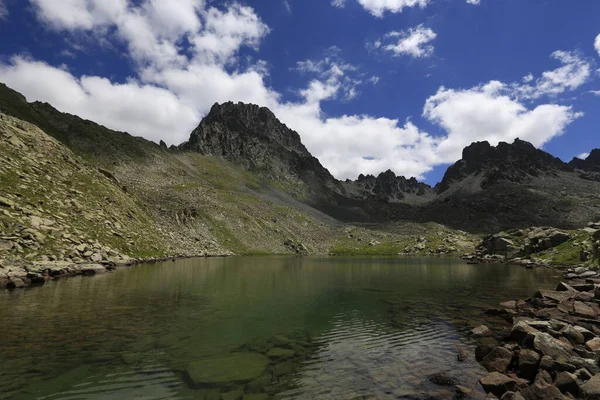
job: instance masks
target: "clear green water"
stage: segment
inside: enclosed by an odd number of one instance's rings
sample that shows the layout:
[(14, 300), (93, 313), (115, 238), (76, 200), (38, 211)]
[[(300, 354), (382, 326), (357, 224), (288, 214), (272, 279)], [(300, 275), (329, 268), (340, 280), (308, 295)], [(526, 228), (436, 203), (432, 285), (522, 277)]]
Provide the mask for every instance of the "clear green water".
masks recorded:
[[(384, 258), (273, 258), (198, 259), (139, 266), (100, 276), (61, 280), (28, 290), (0, 292), (0, 399), (198, 399), (241, 398), (253, 392), (263, 392), (262, 398), (343, 399), (377, 398), (382, 399), (454, 398), (453, 388), (434, 385), (427, 377), (440, 371), (477, 390), (477, 379), (484, 373), (471, 356), (473, 349), (465, 334), (471, 327), (485, 321), (484, 310), (506, 300), (530, 297), (535, 289), (556, 285), (555, 271), (544, 269), (527, 270), (519, 267), (498, 265), (469, 265), (457, 260)], [(266, 352), (273, 347), (295, 350), (295, 356), (286, 360), (272, 358), (260, 377), (252, 382), (231, 382), (212, 385), (190, 381), (185, 371), (191, 363), (218, 359), (231, 353)], [(458, 349), (466, 349), (470, 357), (466, 362), (457, 362)]]

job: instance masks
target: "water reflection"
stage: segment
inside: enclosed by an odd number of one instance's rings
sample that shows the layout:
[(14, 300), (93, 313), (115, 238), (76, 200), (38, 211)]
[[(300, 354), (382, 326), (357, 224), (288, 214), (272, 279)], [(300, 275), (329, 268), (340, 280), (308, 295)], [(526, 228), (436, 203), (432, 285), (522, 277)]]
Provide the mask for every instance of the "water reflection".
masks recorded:
[(468, 265), (459, 261), (432, 259), (362, 258), (319, 258), (273, 257), (184, 260), (148, 266), (140, 266), (97, 277), (66, 279), (29, 290), (0, 293), (0, 314), (3, 320), (0, 347), (0, 398), (91, 399), (140, 397), (150, 399), (202, 398), (199, 391), (190, 389), (183, 378), (186, 367), (192, 361), (235, 351), (254, 339), (305, 332), (319, 345), (307, 360), (286, 377), (287, 383), (278, 387), (280, 397), (303, 398), (349, 398), (364, 396), (396, 398), (422, 392), (449, 397), (448, 389), (431, 384), (426, 376), (438, 372), (461, 370), (457, 380), (473, 385), (481, 371), (474, 361), (456, 364), (457, 346), (464, 346), (465, 331), (481, 317), (481, 311), (504, 300), (528, 297), (536, 287), (553, 286), (555, 279), (551, 270), (533, 270), (497, 265)]

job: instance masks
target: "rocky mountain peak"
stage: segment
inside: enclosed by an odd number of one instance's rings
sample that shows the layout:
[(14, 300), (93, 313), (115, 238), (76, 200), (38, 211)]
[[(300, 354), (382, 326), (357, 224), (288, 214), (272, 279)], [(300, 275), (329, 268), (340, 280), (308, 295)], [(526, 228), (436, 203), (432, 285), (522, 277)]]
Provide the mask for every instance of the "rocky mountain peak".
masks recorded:
[(461, 181), (472, 175), (481, 177), (481, 188), (487, 187), (499, 181), (506, 181), (520, 183), (526, 183), (533, 177), (538, 177), (545, 173), (552, 173), (558, 171), (568, 171), (573, 170), (570, 166), (552, 155), (536, 148), (530, 143), (516, 138), (512, 144), (501, 142), (496, 146), (492, 146), (486, 141), (473, 143), (464, 149), (461, 160), (449, 167), (442, 181), (437, 187), (439, 193), (446, 191), (453, 183)]
[[(198, 128), (193, 131), (188, 142), (182, 145), (186, 148), (202, 152), (210, 152), (215, 155), (228, 156), (233, 149), (219, 148), (214, 141), (207, 137), (207, 131), (225, 131), (239, 136), (240, 139), (261, 141), (282, 146), (287, 150), (305, 154), (309, 154), (307, 150), (302, 143), (299, 135), (278, 120), (276, 116), (267, 108), (252, 104), (227, 102), (221, 104), (215, 103), (208, 114), (201, 122)], [(224, 139), (228, 139), (217, 135), (212, 135)]]
[(600, 172), (600, 149), (593, 149), (585, 160), (580, 159), (576, 157), (568, 163), (569, 165), (576, 169), (592, 172)]
[(189, 141), (181, 145), (180, 149), (224, 158), (269, 179), (294, 183), (302, 181), (315, 193), (322, 193), (323, 188), (339, 190), (339, 183), (302, 144), (299, 134), (286, 126), (267, 108), (252, 104), (227, 102), (213, 105), (209, 113), (191, 134)]

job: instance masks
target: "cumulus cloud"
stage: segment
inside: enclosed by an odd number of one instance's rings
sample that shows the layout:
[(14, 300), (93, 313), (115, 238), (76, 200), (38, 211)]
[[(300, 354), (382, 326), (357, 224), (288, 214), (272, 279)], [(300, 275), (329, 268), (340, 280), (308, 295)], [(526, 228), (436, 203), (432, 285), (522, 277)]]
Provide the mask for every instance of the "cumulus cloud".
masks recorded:
[[(299, 132), (305, 145), (338, 178), (355, 178), (360, 173), (378, 173), (390, 168), (400, 175), (422, 177), (436, 165), (452, 162), (459, 158), (463, 147), (476, 140), (509, 141), (519, 137), (540, 146), (563, 132), (566, 126), (581, 115), (567, 106), (548, 104), (530, 107), (522, 102), (532, 97), (533, 89), (522, 89), (527, 86), (544, 93), (562, 93), (556, 88), (573, 89), (582, 82), (581, 64), (569, 54), (556, 55), (563, 66), (524, 83), (503, 83), (494, 81), (468, 89), (441, 88), (425, 101), (423, 116), (443, 129), (443, 135), (432, 135), (419, 129), (412, 121), (366, 115), (327, 116), (322, 109), (327, 101), (348, 101), (359, 95), (362, 84), (376, 84), (379, 78), (366, 75), (357, 67), (344, 62), (338, 49), (330, 48), (321, 59), (299, 61), (294, 68), (307, 82), (296, 90), (297, 100), (284, 102), (281, 95), (267, 84), (268, 70), (265, 62), (239, 60), (239, 53), (242, 48), (256, 49), (270, 30), (252, 9), (235, 2), (217, 9), (200, 0), (183, 0), (167, 11), (160, 0), (129, 1), (125, 0), (68, 0), (58, 3), (51, 0), (30, 0), (34, 5), (39, 18), (49, 28), (76, 36), (82, 31), (103, 40), (118, 41), (128, 49), (127, 55), (134, 66), (133, 76), (121, 83), (101, 76), (77, 76), (66, 69), (18, 55), (0, 65), (0, 80), (25, 94), (29, 100), (48, 101), (59, 109), (96, 121), (114, 129), (123, 130), (157, 141), (161, 139), (171, 144), (182, 143), (214, 102), (241, 101), (267, 106), (286, 124)], [(567, 65), (576, 65), (574, 69), (562, 69)], [(408, 4), (401, 1), (386, 4)]]
[(600, 55), (600, 33), (595, 39), (594, 46), (599, 55)]
[(23, 93), (27, 98), (50, 103), (59, 109), (95, 121), (115, 130), (127, 131), (157, 141), (161, 139), (173, 143), (182, 141), (186, 136), (183, 132), (189, 132), (197, 125), (199, 114), (191, 104), (187, 104), (168, 90), (134, 81), (121, 84), (112, 83), (108, 79), (94, 76), (85, 76), (76, 79), (69, 71), (54, 67), (42, 62), (34, 61), (15, 56), (9, 65), (0, 65), (0, 76), (2, 81)]
[(433, 54), (434, 48), (430, 43), (438, 36), (432, 29), (424, 27), (422, 24), (416, 27), (401, 31), (393, 31), (386, 34), (382, 40), (375, 42), (374, 47), (383, 49), (385, 51), (393, 53), (396, 56), (406, 55), (417, 58), (428, 57)]
[(426, 100), (423, 116), (442, 127), (448, 134), (439, 143), (437, 147), (438, 162), (449, 163), (460, 157), (460, 153), (464, 147), (475, 141), (486, 140), (495, 145), (501, 141), (511, 141), (517, 137), (530, 142), (539, 148), (551, 139), (563, 133), (566, 126), (582, 115), (574, 111), (571, 107), (552, 104), (545, 104), (529, 109), (515, 99), (506, 94), (509, 90), (507, 85), (497, 80), (466, 90), (455, 90), (441, 87), (436, 94)]
[(5, 19), (8, 15), (8, 10), (4, 2), (4, 0), (0, 0), (0, 20)]
[(526, 99), (536, 99), (546, 95), (555, 96), (569, 90), (575, 90), (587, 82), (591, 75), (592, 68), (591, 64), (576, 52), (556, 51), (551, 54), (551, 58), (559, 61), (563, 66), (550, 71), (546, 71), (534, 82), (534, 77), (531, 73), (522, 80), (529, 84), (523, 85), (518, 83), (513, 85), (513, 89), (519, 97)]
[(397, 13), (401, 13), (406, 8), (418, 7), (425, 8), (432, 0), (358, 0), (358, 1), (362, 7), (376, 17), (383, 17), (386, 12)]

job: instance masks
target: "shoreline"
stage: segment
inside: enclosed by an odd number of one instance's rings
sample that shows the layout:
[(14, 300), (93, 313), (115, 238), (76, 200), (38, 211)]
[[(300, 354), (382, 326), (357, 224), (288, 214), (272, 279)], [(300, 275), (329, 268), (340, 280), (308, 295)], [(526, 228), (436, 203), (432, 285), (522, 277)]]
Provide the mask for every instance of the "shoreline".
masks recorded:
[[(132, 258), (121, 255), (118, 260), (113, 258), (100, 260), (96, 262), (92, 259), (72, 261), (65, 260), (61, 261), (52, 260), (33, 261), (22, 258), (12, 258), (0, 259), (0, 289), (10, 290), (40, 286), (49, 281), (76, 276), (92, 276), (114, 271), (119, 268), (124, 268), (142, 264), (154, 264), (160, 262), (173, 261), (185, 259), (202, 258), (235, 257), (246, 256), (229, 253), (221, 253), (209, 254), (204, 252), (196, 255), (182, 255), (142, 258)], [(565, 279), (600, 278), (600, 274), (596, 273), (590, 275), (591, 268), (578, 265), (554, 265), (547, 263), (537, 263), (530, 260), (507, 260), (498, 257), (476, 258), (471, 255), (449, 257), (451, 258), (464, 261), (470, 264), (509, 264), (529, 268), (553, 268), (557, 270), (568, 270)], [(573, 268), (580, 271), (584, 276), (573, 273)], [(397, 255), (394, 257), (406, 258), (406, 255)], [(337, 255), (328, 254), (328, 256), (337, 257)], [(289, 256), (299, 256), (291, 253)], [(246, 255), (252, 257), (257, 255)], [(352, 256), (361, 256), (357, 254)], [(363, 256), (371, 256), (367, 254)]]
[(92, 276), (112, 272), (120, 268), (126, 268), (141, 264), (154, 264), (160, 262), (174, 261), (183, 259), (229, 257), (235, 255), (229, 254), (205, 254), (186, 256), (173, 256), (142, 258), (129, 258), (116, 261), (109, 261), (96, 263), (92, 262), (44, 261), (33, 261), (22, 259), (0, 259), (0, 289), (9, 290), (43, 286), (46, 282), (61, 279), (77, 276)]
[[(486, 315), (497, 320), (491, 327), (482, 325), (473, 329), (470, 334), (476, 342), (475, 358), (489, 373), (479, 381), (484, 391), (495, 396), (490, 398), (521, 400), (546, 399), (555, 400), (575, 398), (600, 399), (600, 280), (596, 278), (579, 279), (571, 285), (561, 281), (555, 290), (538, 290), (531, 298), (505, 301), (499, 307), (486, 310)], [(574, 272), (566, 271), (562, 277), (568, 279)]]

